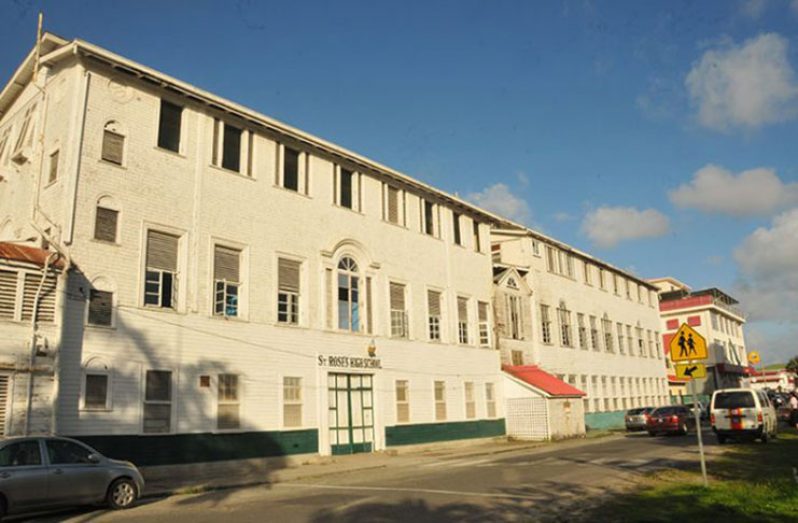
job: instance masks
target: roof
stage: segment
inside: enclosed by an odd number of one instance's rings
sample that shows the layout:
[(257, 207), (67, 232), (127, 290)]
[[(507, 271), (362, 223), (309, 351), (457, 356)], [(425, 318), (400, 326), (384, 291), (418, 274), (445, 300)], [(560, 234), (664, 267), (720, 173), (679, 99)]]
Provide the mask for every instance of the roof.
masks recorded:
[(647, 281), (653, 285), (657, 286), (661, 283), (670, 283), (676, 287), (688, 290), (690, 290), (689, 286), (683, 282), (675, 278), (670, 276), (655, 278), (651, 278)]
[(33, 264), (38, 266), (43, 267), (48, 256), (55, 254), (57, 255), (50, 262), (51, 266), (60, 269), (64, 267), (64, 261), (62, 257), (54, 252), (30, 246), (7, 242), (0, 242), (0, 259), (10, 260), (17, 262)]
[(521, 366), (513, 366), (503, 365), (502, 370), (519, 380), (553, 397), (572, 397), (585, 396), (586, 393), (566, 383), (555, 376), (544, 371), (538, 366), (533, 365)]
[[(253, 128), (276, 135), (277, 139), (289, 141), (350, 164), (356, 171), (372, 173), (444, 202), (491, 224), (509, 228), (523, 227), (509, 219), (483, 209), (456, 196), (445, 192), (384, 165), (236, 103), (116, 54), (103, 48), (79, 39), (68, 41), (46, 32), (42, 38), (41, 64), (51, 65), (69, 57), (77, 55), (111, 68), (115, 71), (153, 86), (166, 90), (172, 95), (180, 96), (188, 103), (204, 106), (220, 113), (239, 119)], [(7, 108), (24, 85), (31, 79), (35, 49), (28, 56), (0, 95), (0, 115)], [(242, 79), (247, 73), (242, 70)]]

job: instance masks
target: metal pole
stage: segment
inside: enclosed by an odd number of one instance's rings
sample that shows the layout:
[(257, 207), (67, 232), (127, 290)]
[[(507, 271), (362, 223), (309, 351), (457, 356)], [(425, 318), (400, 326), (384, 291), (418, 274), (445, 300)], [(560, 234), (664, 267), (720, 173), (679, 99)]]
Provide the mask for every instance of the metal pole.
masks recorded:
[(698, 409), (697, 392), (695, 382), (695, 378), (690, 378), (693, 398), (693, 411), (696, 423), (696, 429), (699, 449), (702, 475), (704, 487), (708, 487), (708, 483), (705, 458), (702, 435), (702, 431), (699, 408)]

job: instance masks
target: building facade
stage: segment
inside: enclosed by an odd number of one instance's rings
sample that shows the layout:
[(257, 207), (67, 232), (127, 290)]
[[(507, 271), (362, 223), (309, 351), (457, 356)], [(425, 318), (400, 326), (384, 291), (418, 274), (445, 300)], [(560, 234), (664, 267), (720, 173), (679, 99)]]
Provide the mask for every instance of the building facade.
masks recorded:
[(720, 388), (739, 387), (748, 367), (743, 327), (745, 322), (744, 313), (737, 307), (738, 301), (720, 290), (713, 288), (695, 291), (682, 282), (673, 278), (658, 278), (649, 281), (659, 289), (659, 307), (664, 346), (668, 355), (669, 380), (672, 395), (677, 397), (690, 392), (684, 382), (675, 377), (669, 349), (671, 341), (679, 327), (686, 322), (707, 340), (708, 357), (705, 363), (707, 367), (707, 378), (695, 379), (698, 393), (707, 395)]
[[(43, 39), (40, 60), (30, 54), (0, 96), (0, 240), (10, 242), (35, 237), (43, 253), (58, 252), (70, 269), (61, 277), (53, 328), (52, 432), (80, 438), (113, 455), (122, 455), (142, 465), (304, 453), (350, 453), (432, 441), (493, 436), (505, 433), (500, 360), (492, 334), (490, 228), (506, 221), (375, 162), (88, 43), (47, 35)], [(25, 335), (24, 317), (1, 318)]]
[(492, 236), (494, 268), (494, 309), (496, 317), (497, 342), (504, 366), (520, 367), (535, 365), (586, 394), (582, 400), (587, 428), (623, 425), (622, 414), (628, 408), (661, 405), (667, 402), (666, 368), (660, 338), (656, 288), (645, 281), (551, 238), (530, 230), (494, 230)]

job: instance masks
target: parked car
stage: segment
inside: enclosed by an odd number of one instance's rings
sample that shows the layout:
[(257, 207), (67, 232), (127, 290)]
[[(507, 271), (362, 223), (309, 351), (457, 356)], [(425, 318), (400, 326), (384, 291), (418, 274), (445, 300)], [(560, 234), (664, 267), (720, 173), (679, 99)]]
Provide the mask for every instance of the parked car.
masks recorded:
[(690, 410), (687, 406), (680, 405), (660, 407), (652, 411), (647, 420), (646, 429), (651, 437), (660, 434), (679, 434), (684, 435), (688, 434), (689, 430), (695, 428), (695, 419)]
[(9, 514), (67, 506), (104, 503), (113, 509), (122, 509), (131, 507), (142, 492), (144, 481), (139, 471), (132, 463), (106, 458), (89, 446), (72, 439), (56, 437), (21, 437), (0, 440), (0, 517)]
[(628, 410), (625, 415), (625, 426), (627, 431), (641, 431), (646, 430), (646, 422), (649, 415), (654, 409), (654, 407), (644, 407), (640, 408), (636, 408)]
[(777, 413), (765, 392), (750, 389), (737, 388), (717, 390), (712, 394), (710, 422), (720, 444), (724, 444), (729, 437), (737, 438), (760, 439), (763, 443), (777, 434), (778, 424)]

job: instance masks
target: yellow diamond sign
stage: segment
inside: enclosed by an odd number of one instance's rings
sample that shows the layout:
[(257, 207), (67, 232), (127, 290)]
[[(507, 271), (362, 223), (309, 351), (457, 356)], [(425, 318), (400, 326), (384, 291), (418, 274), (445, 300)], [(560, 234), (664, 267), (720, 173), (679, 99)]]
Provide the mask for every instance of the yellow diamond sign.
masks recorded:
[(687, 379), (706, 378), (706, 368), (704, 364), (694, 363), (689, 363), (687, 364), (679, 364), (675, 366), (676, 378)]
[(684, 322), (673, 337), (669, 345), (671, 360), (676, 362), (707, 359), (708, 355), (706, 341), (704, 337)]

